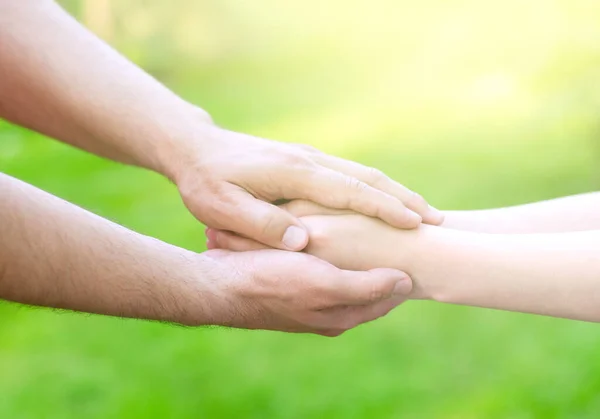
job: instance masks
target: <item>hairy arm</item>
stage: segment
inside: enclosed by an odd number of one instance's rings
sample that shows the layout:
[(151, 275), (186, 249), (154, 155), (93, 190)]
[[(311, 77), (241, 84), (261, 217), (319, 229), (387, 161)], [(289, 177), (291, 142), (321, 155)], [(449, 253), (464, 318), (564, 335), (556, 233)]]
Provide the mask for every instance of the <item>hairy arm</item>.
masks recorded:
[(0, 298), (23, 303), (112, 315), (161, 320), (190, 324), (203, 324), (208, 322), (210, 312), (208, 304), (211, 288), (199, 278), (215, 275), (214, 264), (202, 256), (133, 232), (6, 175), (0, 174)]
[(173, 157), (175, 139), (192, 137), (192, 130), (198, 130), (209, 116), (180, 98), (83, 27), (51, 0), (0, 0), (0, 116), (19, 124), (100, 155), (129, 164), (134, 164), (165, 173), (172, 167), (166, 161)]
[(201, 221), (210, 227), (231, 230), (276, 248), (288, 250), (301, 250), (309, 239), (300, 221), (270, 203), (282, 199), (304, 198), (332, 208), (346, 208), (383, 219), (391, 225), (402, 228), (414, 228), (423, 221), (439, 225), (444, 217), (421, 197), (372, 168), (321, 153), (310, 147), (283, 143), (234, 132), (215, 126), (207, 113), (182, 99), (88, 31), (51, 0), (0, 0), (0, 117), (102, 156), (153, 170), (166, 176), (176, 184), (188, 209)]
[(169, 321), (189, 325), (223, 325), (241, 328), (307, 332), (335, 336), (361, 323), (378, 318), (402, 302), (411, 290), (411, 282), (405, 273), (391, 269), (377, 269), (366, 272), (344, 271), (307, 254), (273, 250), (240, 253), (220, 251), (213, 251), (197, 254), (133, 232), (8, 176), (0, 174), (0, 298), (28, 304), (118, 316)]
[(442, 226), (455, 229), (489, 233), (549, 233), (600, 229), (600, 192), (583, 194), (512, 207), (483, 210), (465, 211), (445, 211), (446, 217)]

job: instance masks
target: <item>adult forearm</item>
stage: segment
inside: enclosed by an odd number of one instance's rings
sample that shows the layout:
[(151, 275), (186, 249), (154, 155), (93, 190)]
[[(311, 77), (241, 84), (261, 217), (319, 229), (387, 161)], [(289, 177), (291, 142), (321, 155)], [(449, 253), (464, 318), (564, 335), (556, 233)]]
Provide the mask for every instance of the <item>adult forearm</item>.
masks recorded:
[(87, 30), (60, 8), (55, 2), (48, 0), (28, 0), (22, 1), (0, 0), (0, 116), (19, 124), (100, 155), (116, 160), (149, 168), (171, 176), (172, 169), (177, 166), (175, 153), (186, 154), (184, 142), (200, 136), (201, 127), (210, 119), (204, 112), (184, 101)]
[(590, 193), (513, 207), (484, 210), (466, 211), (447, 211), (443, 226), (456, 229), (489, 233), (525, 234), (534, 233), (548, 233), (600, 229), (600, 193)]
[(524, 312), (591, 321), (600, 321), (600, 231), (536, 235), (496, 235), (462, 232), (446, 229), (425, 227), (417, 242), (417, 249), (409, 270), (414, 280), (417, 296), (443, 302)]
[(209, 303), (212, 291), (206, 280), (214, 273), (213, 262), (204, 257), (128, 230), (8, 176), (0, 174), (0, 298), (23, 303), (111, 315), (171, 321), (187, 324), (205, 324), (211, 316)]

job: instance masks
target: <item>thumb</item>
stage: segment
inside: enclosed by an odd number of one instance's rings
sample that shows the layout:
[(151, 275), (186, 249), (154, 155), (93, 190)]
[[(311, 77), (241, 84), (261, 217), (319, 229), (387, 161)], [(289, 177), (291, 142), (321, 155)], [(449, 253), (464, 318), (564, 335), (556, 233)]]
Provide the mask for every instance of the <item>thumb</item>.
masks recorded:
[(243, 189), (231, 194), (234, 198), (230, 204), (225, 204), (226, 208), (211, 215), (216, 228), (231, 231), (274, 248), (292, 251), (299, 251), (304, 249), (308, 242), (308, 232), (301, 222), (294, 216), (286, 211), (274, 205), (255, 198)]

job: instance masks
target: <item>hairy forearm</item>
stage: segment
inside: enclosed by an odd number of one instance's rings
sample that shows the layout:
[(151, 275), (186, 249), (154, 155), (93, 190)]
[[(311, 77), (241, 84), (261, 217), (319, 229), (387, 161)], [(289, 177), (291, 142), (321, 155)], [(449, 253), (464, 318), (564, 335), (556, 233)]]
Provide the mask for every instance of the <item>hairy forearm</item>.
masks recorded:
[(184, 101), (84, 28), (51, 0), (0, 1), (0, 116), (19, 124), (100, 155), (119, 161), (152, 169), (171, 177), (180, 157), (174, 153), (186, 153), (184, 142), (198, 136), (201, 129), (210, 119), (204, 112)]
[(590, 193), (513, 207), (484, 210), (466, 211), (447, 211), (443, 227), (488, 233), (526, 234), (531, 233), (549, 233), (600, 229), (600, 193)]
[(212, 292), (209, 279), (216, 275), (214, 263), (202, 256), (133, 232), (8, 176), (0, 174), (0, 298), (28, 304), (119, 316), (171, 321), (186, 324), (205, 324), (212, 317), (210, 305)]
[(474, 233), (424, 226), (414, 243), (415, 249), (410, 260), (405, 261), (415, 284), (415, 297), (428, 298), (443, 302), (524, 312), (591, 321), (600, 322), (600, 231), (533, 235), (499, 235)]

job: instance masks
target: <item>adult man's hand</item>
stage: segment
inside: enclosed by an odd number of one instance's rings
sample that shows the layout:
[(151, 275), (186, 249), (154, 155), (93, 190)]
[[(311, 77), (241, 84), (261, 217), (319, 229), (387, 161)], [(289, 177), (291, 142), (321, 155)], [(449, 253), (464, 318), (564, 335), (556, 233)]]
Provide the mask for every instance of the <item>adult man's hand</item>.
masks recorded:
[(287, 252), (279, 250), (263, 250), (238, 253), (221, 250), (212, 250), (201, 255), (217, 263), (210, 271), (219, 276), (219, 281), (214, 282), (212, 292), (215, 297), (209, 304), (209, 324), (217, 324), (241, 328), (274, 330), (303, 333), (314, 333), (326, 336), (336, 336), (360, 324), (379, 318), (404, 301), (412, 288), (411, 280), (402, 272), (391, 269), (377, 269), (365, 272), (359, 272), (339, 270), (330, 264), (307, 254)]
[(182, 141), (179, 146), (172, 149), (167, 174), (177, 184), (186, 205), (195, 216), (209, 227), (232, 231), (275, 248), (290, 250), (301, 250), (306, 246), (308, 239), (305, 229), (296, 217), (270, 203), (278, 200), (305, 199), (330, 208), (347, 209), (378, 218), (397, 228), (416, 228), (422, 221), (437, 225), (443, 221), (442, 214), (428, 205), (420, 195), (397, 183), (376, 169), (322, 153), (312, 147), (281, 143), (225, 130), (206, 122), (198, 132), (198, 141)]
[(397, 270), (379, 269), (368, 272), (343, 271), (310, 255), (271, 249), (238, 253), (220, 250), (197, 254), (128, 230), (8, 176), (0, 174), (0, 223), (0, 298), (23, 303), (118, 316), (161, 320), (190, 325), (224, 325), (241, 328), (262, 329), (337, 335), (356, 325), (382, 316), (402, 301), (411, 290), (411, 282), (405, 274)]
[(83, 28), (54, 2), (0, 0), (0, 116), (99, 155), (115, 160), (148, 168), (166, 175), (176, 183), (187, 206), (197, 218), (212, 228), (230, 230), (275, 248), (300, 251), (307, 243), (307, 233), (298, 219), (270, 203), (282, 199), (305, 199), (331, 208), (348, 209), (381, 219), (398, 228), (414, 228), (422, 221), (439, 225), (444, 217), (429, 206), (423, 198), (374, 169), (324, 154), (305, 146), (285, 144), (228, 131), (215, 126), (205, 112), (183, 100)]

